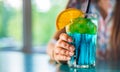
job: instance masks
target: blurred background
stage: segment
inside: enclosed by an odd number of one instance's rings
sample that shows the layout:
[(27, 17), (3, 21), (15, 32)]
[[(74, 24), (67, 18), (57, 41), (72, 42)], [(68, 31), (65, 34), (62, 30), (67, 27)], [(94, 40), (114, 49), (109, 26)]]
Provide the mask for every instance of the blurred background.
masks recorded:
[(56, 17), (61, 10), (62, 10), (66, 7), (68, 0), (0, 0), (0, 50), (12, 51), (16, 51), (25, 50), (35, 52), (44, 52), (46, 48), (46, 44), (47, 44), (49, 40), (52, 36), (55, 31), (55, 25)]
[[(57, 72), (53, 70), (52, 69), (50, 65), (49, 67), (49, 58), (46, 54), (46, 46), (48, 42), (55, 32), (56, 31), (55, 26), (56, 18), (59, 12), (61, 12), (66, 6), (68, 2), (68, 0), (0, 0), (0, 72), (49, 72), (50, 68), (52, 70), (51, 72)], [(41, 66), (42, 65), (44, 66)]]

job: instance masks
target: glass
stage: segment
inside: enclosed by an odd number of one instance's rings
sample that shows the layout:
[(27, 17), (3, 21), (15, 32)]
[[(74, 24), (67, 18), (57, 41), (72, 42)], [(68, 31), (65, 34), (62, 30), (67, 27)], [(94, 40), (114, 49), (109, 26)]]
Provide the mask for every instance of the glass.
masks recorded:
[(22, 22), (23, 24), (22, 17), (22, 0), (0, 0), (0, 47), (1, 49), (6, 48), (13, 49), (11, 48), (20, 49), (22, 48)]
[(45, 49), (46, 45), (51, 37), (52, 37), (56, 30), (55, 29), (55, 25), (56, 17), (60, 11), (61, 12), (64, 8), (65, 9), (66, 6), (68, 2), (68, 0), (32, 0), (32, 33), (33, 31), (32, 36), (33, 36), (32, 40), (33, 38), (33, 43), (32, 43), (34, 50), (38, 50), (37, 51), (42, 49), (43, 50)]
[(84, 18), (80, 17), (73, 20), (73, 22), (70, 22), (72, 23), (66, 26), (66, 31), (68, 35), (72, 37), (73, 41), (71, 44), (75, 46), (75, 51), (74, 56), (72, 56), (70, 61), (68, 61), (68, 63), (70, 67), (81, 68), (88, 68), (93, 67), (95, 66), (96, 54), (96, 48), (97, 32), (97, 15), (95, 14), (86, 14), (86, 17)]
[(75, 68), (70, 68), (70, 72), (96, 72), (96, 68), (77, 68), (79, 69)]

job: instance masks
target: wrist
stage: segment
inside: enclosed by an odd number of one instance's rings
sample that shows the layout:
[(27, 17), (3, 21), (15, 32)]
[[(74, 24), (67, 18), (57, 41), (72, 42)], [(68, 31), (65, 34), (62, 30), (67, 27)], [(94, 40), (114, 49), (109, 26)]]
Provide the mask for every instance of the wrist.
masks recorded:
[(55, 60), (54, 55), (54, 51), (55, 45), (57, 41), (56, 39), (51, 39), (50, 43), (50, 47), (51, 46), (49, 50), (51, 52), (49, 54), (51, 59), (54, 60)]

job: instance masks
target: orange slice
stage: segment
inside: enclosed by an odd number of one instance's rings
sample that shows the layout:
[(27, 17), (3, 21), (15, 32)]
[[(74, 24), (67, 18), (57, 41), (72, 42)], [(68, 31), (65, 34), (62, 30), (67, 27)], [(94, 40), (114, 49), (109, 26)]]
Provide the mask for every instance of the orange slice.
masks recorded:
[(84, 17), (84, 13), (80, 10), (74, 8), (71, 8), (67, 9), (61, 12), (58, 16), (56, 22), (56, 26), (57, 30), (61, 30), (62, 29), (67, 25), (74, 19), (78, 17)]

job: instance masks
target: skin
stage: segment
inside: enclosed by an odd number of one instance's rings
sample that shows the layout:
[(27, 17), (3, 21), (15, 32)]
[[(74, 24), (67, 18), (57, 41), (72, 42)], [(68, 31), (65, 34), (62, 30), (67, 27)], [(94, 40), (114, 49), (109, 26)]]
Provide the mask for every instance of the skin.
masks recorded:
[(56, 61), (59, 60), (63, 61), (70, 60), (70, 55), (71, 57), (74, 53), (74, 49), (75, 50), (74, 46), (70, 44), (68, 44), (68, 42), (72, 42), (72, 38), (70, 37), (65, 33), (61, 33), (59, 37), (59, 39), (56, 44), (54, 50), (54, 56)]
[[(68, 42), (72, 42), (72, 38), (68, 36), (65, 32), (66, 31), (59, 31), (55, 34), (54, 39), (58, 40), (57, 41), (56, 43), (49, 42), (48, 45), (47, 52), (49, 56), (50, 56), (52, 60), (54, 60), (58, 62), (65, 62), (71, 59), (69, 58), (74, 55), (74, 54), (75, 47), (74, 46), (69, 44)], [(101, 11), (100, 12), (104, 19), (105, 19), (108, 13), (107, 10), (108, 12), (109, 6), (109, 0), (99, 0), (98, 3), (98, 7), (99, 7)], [(102, 53), (98, 51), (97, 50), (98, 55), (105, 57), (104, 56), (103, 54), (102, 56)]]
[[(68, 43), (68, 42), (72, 42), (72, 38), (70, 37), (65, 33), (61, 33), (59, 37), (59, 38), (55, 44), (51, 43), (51, 41), (48, 45), (47, 52), (50, 56), (51, 58), (52, 59), (58, 62), (62, 61), (66, 61), (70, 60), (70, 58), (73, 54), (74, 56), (74, 50), (75, 50), (74, 46)], [(50, 50), (50, 48), (51, 48), (51, 49)]]

